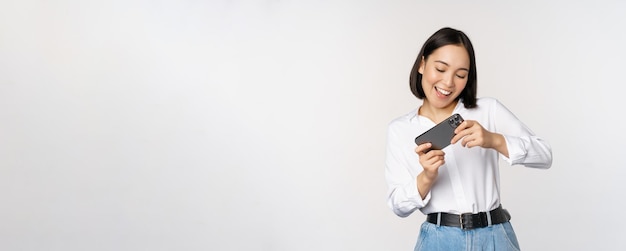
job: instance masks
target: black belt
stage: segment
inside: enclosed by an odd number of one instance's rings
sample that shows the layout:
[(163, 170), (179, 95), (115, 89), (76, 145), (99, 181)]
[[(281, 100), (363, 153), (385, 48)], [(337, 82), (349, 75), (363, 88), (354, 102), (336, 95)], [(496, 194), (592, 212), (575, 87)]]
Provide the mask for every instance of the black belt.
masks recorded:
[[(445, 226), (460, 227), (462, 229), (470, 229), (481, 228), (496, 224), (507, 222), (512, 218), (506, 209), (502, 209), (502, 206), (499, 207), (489, 212), (482, 212), (475, 214), (467, 213), (459, 215), (455, 214), (443, 213), (432, 213), (427, 215), (427, 221), (431, 223), (440, 225)], [(490, 215), (490, 221), (488, 215)]]

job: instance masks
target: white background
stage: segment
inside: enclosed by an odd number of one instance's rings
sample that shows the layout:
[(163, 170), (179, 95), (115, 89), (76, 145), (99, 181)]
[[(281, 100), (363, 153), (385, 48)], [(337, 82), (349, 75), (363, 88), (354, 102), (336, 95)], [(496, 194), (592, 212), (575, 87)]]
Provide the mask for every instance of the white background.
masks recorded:
[(409, 90), (408, 75), (418, 51), (427, 37), (445, 25), (467, 32), (477, 52), (479, 95), (496, 97), (553, 147), (554, 163), (549, 171), (502, 165), (502, 200), (513, 216), (512, 221), (524, 250), (625, 250), (626, 218), (623, 211), (626, 171), (623, 109), (626, 48), (625, 3), (616, 1), (525, 1), (521, 3), (439, 1), (431, 4), (418, 1), (201, 1), (187, 0), (35, 1), (1, 0), (0, 9), (0, 250), (412, 250), (424, 216), (419, 213), (400, 219), (386, 206), (386, 184), (384, 178), (384, 152), (387, 122), (413, 109), (418, 103)]

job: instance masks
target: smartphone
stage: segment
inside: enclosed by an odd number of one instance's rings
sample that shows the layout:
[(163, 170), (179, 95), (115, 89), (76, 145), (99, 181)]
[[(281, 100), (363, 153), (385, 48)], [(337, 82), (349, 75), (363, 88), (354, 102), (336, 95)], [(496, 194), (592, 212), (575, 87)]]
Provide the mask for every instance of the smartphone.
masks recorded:
[[(440, 150), (444, 148), (449, 145), (451, 140), (455, 135), (454, 131), (464, 120), (460, 115), (455, 113), (449, 117), (445, 120), (436, 125), (432, 128), (420, 135), (415, 138), (415, 143), (418, 145), (425, 143), (430, 142), (432, 145), (431, 149)], [(429, 150), (424, 151), (428, 152)]]

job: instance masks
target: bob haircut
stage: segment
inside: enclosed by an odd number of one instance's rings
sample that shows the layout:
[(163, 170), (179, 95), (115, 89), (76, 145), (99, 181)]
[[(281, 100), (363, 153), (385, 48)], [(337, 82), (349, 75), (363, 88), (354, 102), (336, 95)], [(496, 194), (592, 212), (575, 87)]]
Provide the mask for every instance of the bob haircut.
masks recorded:
[(465, 48), (469, 56), (470, 64), (467, 83), (464, 89), (456, 99), (457, 101), (461, 98), (465, 108), (474, 108), (478, 105), (476, 104), (477, 86), (477, 74), (474, 49), (470, 40), (466, 34), (461, 31), (448, 27), (444, 27), (436, 32), (427, 39), (420, 51), (415, 62), (410, 74), (410, 88), (412, 92), (417, 98), (422, 99), (426, 98), (422, 85), (422, 75), (418, 71), (423, 58), (425, 62), (431, 54), (438, 48), (448, 45), (460, 45)]

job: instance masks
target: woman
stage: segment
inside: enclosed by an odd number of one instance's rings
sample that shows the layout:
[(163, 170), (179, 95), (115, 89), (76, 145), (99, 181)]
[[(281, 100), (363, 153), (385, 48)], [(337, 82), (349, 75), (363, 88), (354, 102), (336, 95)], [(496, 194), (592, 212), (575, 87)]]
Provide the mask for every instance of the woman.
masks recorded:
[[(535, 168), (550, 168), (552, 161), (551, 145), (537, 136), (495, 98), (477, 98), (477, 80), (474, 50), (468, 37), (461, 31), (447, 27), (439, 30), (427, 39), (418, 55), (410, 75), (410, 85), (412, 93), (424, 102), (418, 108), (392, 121), (388, 128), (386, 168), (386, 178), (388, 185), (388, 204), (399, 217), (406, 217), (418, 209), (428, 217), (422, 225), (415, 250), (519, 250), (519, 245), (510, 222), (510, 214), (500, 206), (500, 186), (498, 160), (499, 155), (511, 165), (522, 165)], [(414, 138), (446, 119), (456, 112), (465, 119), (456, 129), (450, 145), (441, 150), (432, 149), (429, 142), (415, 146)]]

